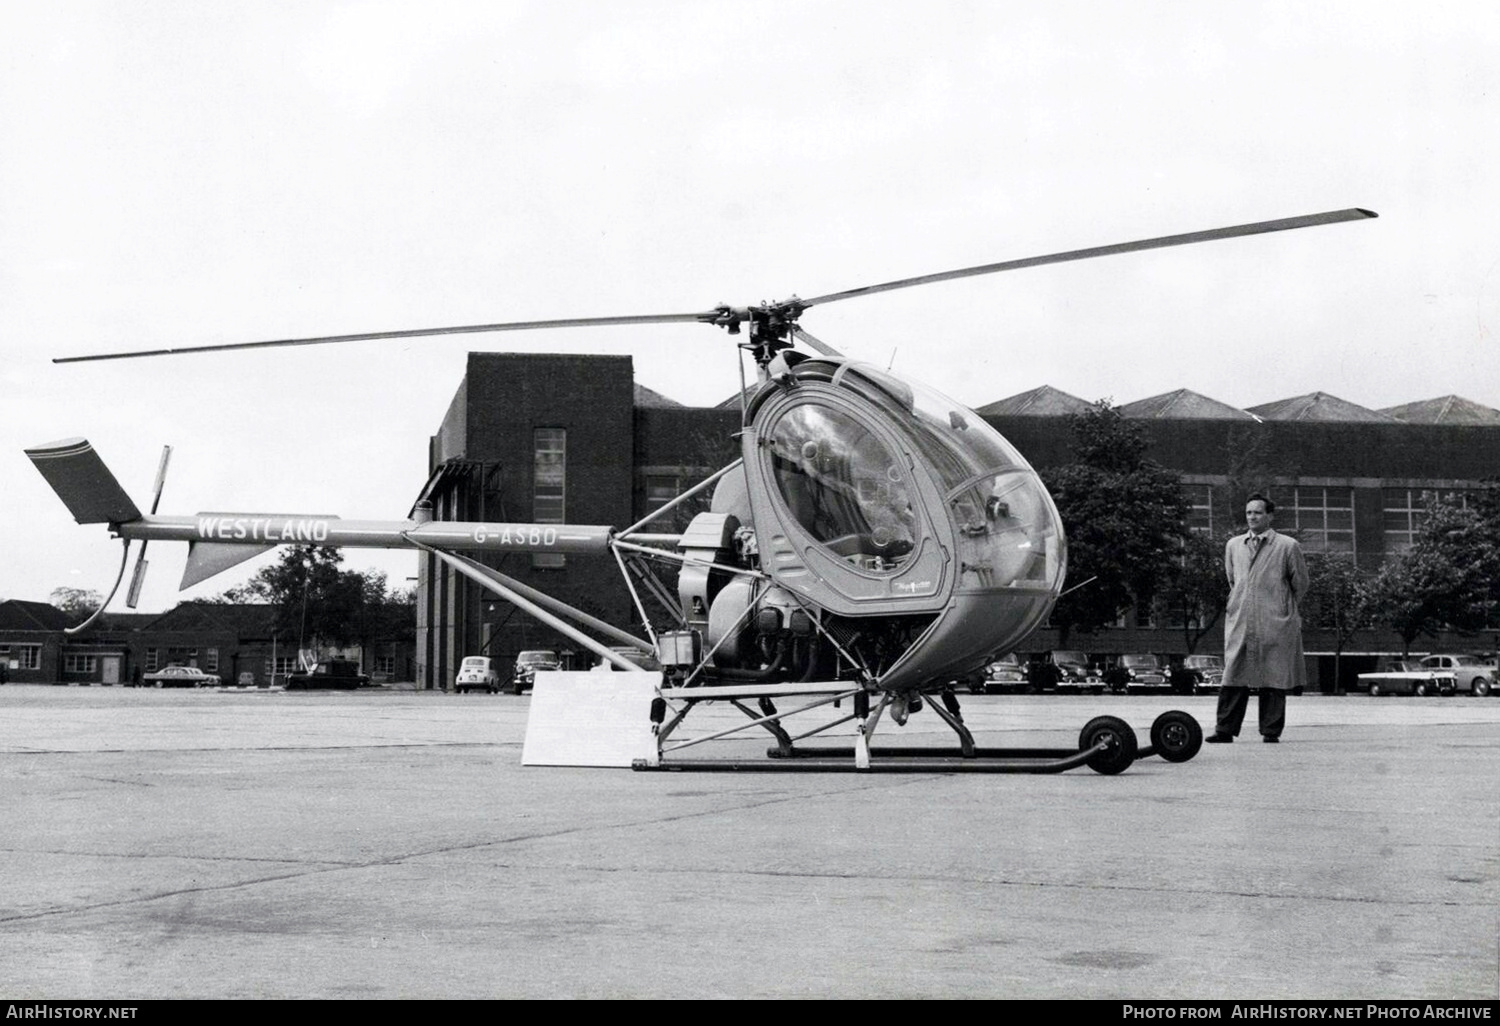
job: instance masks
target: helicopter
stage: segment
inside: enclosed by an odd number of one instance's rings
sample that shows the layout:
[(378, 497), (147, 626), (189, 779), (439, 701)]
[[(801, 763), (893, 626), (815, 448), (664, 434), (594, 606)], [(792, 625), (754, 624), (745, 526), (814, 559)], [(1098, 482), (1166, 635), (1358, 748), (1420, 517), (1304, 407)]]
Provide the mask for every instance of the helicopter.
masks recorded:
[[(65, 363), (472, 333), (635, 324), (700, 323), (724, 329), (757, 366), (756, 385), (741, 389), (740, 457), (628, 527), (435, 520), (420, 502), (406, 520), (350, 520), (329, 516), (221, 513), (157, 515), (167, 457), (164, 453), (149, 514), (137, 507), (86, 439), (72, 438), (27, 449), (27, 454), (80, 524), (104, 523), (125, 545), (109, 604), (123, 579), (132, 540), (141, 543), (129, 601), (133, 607), (151, 540), (188, 542), (184, 589), (280, 544), (401, 548), (425, 552), (624, 672), (616, 675), (538, 672), (523, 763), (631, 765), (638, 769), (772, 769), (1057, 772), (1081, 766), (1114, 775), (1148, 754), (1176, 763), (1193, 758), (1203, 739), (1197, 720), (1176, 709), (1158, 716), (1144, 748), (1124, 720), (1102, 715), (1083, 726), (1076, 749), (992, 749), (979, 747), (964, 722), (951, 682), (978, 671), (995, 653), (1013, 651), (1044, 622), (1065, 587), (1068, 551), (1061, 518), (1041, 479), (1020, 452), (978, 414), (923, 384), (843, 355), (801, 327), (801, 316), (820, 305), (925, 284), (1062, 262), (1373, 218), (1369, 209), (1347, 209), (973, 266), (816, 296), (679, 313), (506, 322), (59, 357)], [(508, 552), (614, 557), (645, 637), (585, 613), (482, 562)], [(884, 714), (899, 725), (927, 706), (958, 736), (958, 748), (875, 748), (871, 741)], [(676, 754), (684, 748), (758, 728), (775, 738), (766, 760), (690, 759)], [(695, 706), (727, 701), (749, 721), (686, 741), (674, 735)], [(710, 501), (679, 534), (652, 531), (653, 523), (703, 495)], [(810, 747), (803, 741), (852, 722), (853, 748)], [(831, 718), (793, 737), (788, 721), (809, 715)], [(582, 733), (583, 743), (557, 756), (556, 734)], [(613, 732), (627, 740), (601, 757), (595, 753)], [(801, 703), (782, 712), (776, 700)]]

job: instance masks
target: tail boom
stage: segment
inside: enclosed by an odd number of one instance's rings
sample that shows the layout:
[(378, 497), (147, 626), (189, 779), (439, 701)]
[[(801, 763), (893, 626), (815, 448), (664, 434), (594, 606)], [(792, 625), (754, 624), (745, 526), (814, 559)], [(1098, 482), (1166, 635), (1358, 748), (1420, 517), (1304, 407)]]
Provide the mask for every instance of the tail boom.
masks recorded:
[(579, 525), (397, 520), (348, 520), (334, 516), (316, 515), (202, 513), (195, 516), (139, 516), (131, 521), (113, 524), (113, 531), (122, 538), (265, 547), (284, 544), (374, 548), (417, 548), (415, 541), (434, 548), (501, 553), (551, 553), (575, 555), (605, 554), (614, 532), (612, 527)]

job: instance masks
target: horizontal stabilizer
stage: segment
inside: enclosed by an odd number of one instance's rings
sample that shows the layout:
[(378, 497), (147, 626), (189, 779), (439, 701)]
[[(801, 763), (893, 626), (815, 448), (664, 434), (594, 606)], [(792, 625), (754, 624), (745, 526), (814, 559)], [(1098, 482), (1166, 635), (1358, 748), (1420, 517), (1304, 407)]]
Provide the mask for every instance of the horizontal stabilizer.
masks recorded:
[(188, 556), (179, 590), (184, 590), (275, 547), (275, 543), (258, 545), (240, 543), (190, 542)]
[(121, 523), (139, 519), (142, 514), (88, 441), (81, 438), (71, 438), (26, 449), (26, 454), (66, 505), (78, 524)]

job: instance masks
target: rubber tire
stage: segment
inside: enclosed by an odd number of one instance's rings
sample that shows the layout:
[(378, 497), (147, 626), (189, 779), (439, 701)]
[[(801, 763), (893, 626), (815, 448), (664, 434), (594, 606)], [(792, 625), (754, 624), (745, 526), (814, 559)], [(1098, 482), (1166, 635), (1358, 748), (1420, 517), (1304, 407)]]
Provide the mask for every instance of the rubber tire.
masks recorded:
[(1487, 678), (1477, 677), (1471, 681), (1470, 692), (1472, 695), (1482, 697), (1488, 695), (1491, 689), (1490, 683)]
[(1150, 728), (1150, 742), (1156, 753), (1168, 762), (1185, 762), (1193, 758), (1201, 749), (1204, 738), (1202, 728), (1194, 717), (1182, 710), (1170, 710), (1158, 716)]
[(1382, 686), (1377, 682), (1372, 682), (1369, 687), (1369, 695), (1373, 697), (1378, 696), (1382, 693)]
[(1130, 766), (1135, 759), (1139, 746), (1133, 729), (1122, 719), (1111, 716), (1098, 716), (1086, 723), (1080, 733), (1079, 744), (1080, 750), (1091, 748), (1100, 741), (1109, 738), (1115, 742), (1111, 747), (1091, 757), (1086, 764), (1097, 772), (1106, 775), (1118, 774)]
[(1418, 681), (1413, 684), (1412, 694), (1420, 697), (1428, 695), (1428, 686), (1426, 682)]

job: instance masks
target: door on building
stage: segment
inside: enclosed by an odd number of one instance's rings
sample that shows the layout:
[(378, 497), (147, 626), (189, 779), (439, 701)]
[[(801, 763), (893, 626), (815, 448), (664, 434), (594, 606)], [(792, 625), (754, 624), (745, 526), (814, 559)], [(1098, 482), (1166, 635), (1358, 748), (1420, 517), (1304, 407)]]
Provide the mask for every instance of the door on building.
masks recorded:
[(101, 683), (106, 686), (120, 684), (121, 657), (117, 656), (101, 656), (100, 661)]

